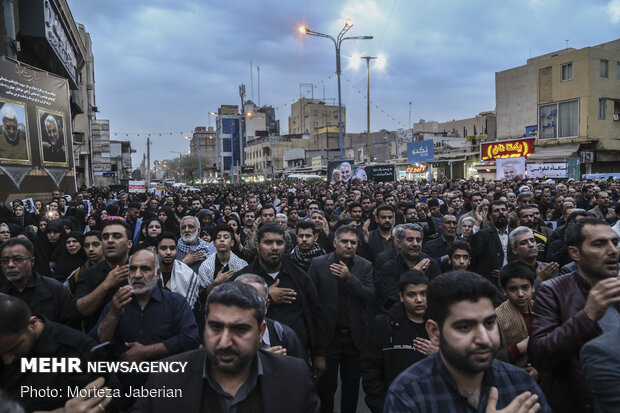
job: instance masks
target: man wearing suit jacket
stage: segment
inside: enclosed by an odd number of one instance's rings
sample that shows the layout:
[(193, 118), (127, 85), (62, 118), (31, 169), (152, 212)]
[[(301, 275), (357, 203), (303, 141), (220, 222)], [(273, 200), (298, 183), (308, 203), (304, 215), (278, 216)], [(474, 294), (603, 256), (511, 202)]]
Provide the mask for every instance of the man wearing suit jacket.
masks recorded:
[(324, 356), (326, 369), (318, 384), (318, 391), (321, 402), (321, 412), (334, 412), (334, 396), (337, 386), (338, 371), (340, 367), (342, 382), (341, 413), (356, 413), (361, 373), (359, 368), (360, 354), (363, 346), (366, 321), (366, 305), (370, 303), (374, 296), (373, 270), (370, 262), (355, 254), (358, 240), (357, 231), (354, 227), (345, 225), (339, 228), (335, 234), (334, 244), (335, 252), (313, 259), (308, 272), (317, 288), (319, 302), (325, 317), (325, 333), (320, 342), (321, 352)]
[(473, 256), (472, 257), (472, 265), (473, 271), (483, 276), (499, 289), (499, 269), (508, 263), (508, 258), (509, 221), (507, 207), (505, 201), (494, 201), (490, 206), (492, 227), (479, 230), (474, 226), (475, 233), (471, 240)]
[[(609, 413), (616, 412), (620, 403), (620, 394), (618, 390), (620, 386), (620, 348), (618, 344), (620, 340), (620, 316), (616, 309), (612, 307), (607, 310), (605, 316), (598, 322), (605, 333), (591, 340), (582, 346), (580, 353), (580, 359), (586, 380), (590, 386), (594, 397), (594, 413)], [(609, 330), (605, 328), (604, 322), (608, 322)]]
[(180, 354), (166, 360), (187, 362), (185, 372), (181, 374), (159, 373), (150, 375), (145, 388), (153, 390), (162, 389), (174, 389), (183, 392), (176, 397), (146, 397), (138, 399), (131, 412), (136, 413), (140, 412), (165, 413), (180, 411), (187, 413), (197, 413), (208, 411), (224, 413), (234, 411), (238, 413), (261, 411), (273, 413), (304, 412), (319, 413), (319, 401), (307, 366), (303, 360), (266, 352), (258, 349), (265, 329), (265, 302), (260, 293), (250, 285), (234, 282), (218, 286), (209, 294), (206, 304), (205, 348)]

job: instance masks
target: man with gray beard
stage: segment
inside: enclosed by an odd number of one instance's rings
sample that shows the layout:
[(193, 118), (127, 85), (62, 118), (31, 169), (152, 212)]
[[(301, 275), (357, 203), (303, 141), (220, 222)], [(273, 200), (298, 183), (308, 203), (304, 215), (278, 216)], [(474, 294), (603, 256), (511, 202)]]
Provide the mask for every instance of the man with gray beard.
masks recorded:
[(200, 231), (200, 224), (198, 219), (193, 216), (184, 216), (180, 222), (180, 229), (181, 237), (178, 242), (177, 249), (177, 255), (176, 259), (180, 260), (191, 268), (197, 275), (201, 265), (210, 254), (216, 252), (215, 248), (211, 243), (207, 243), (199, 237)]
[[(101, 343), (112, 342), (112, 357), (121, 361), (138, 362), (159, 359), (197, 348), (199, 344), (198, 328), (191, 309), (185, 298), (179, 294), (159, 288), (158, 283), (159, 262), (155, 253), (145, 249), (137, 252), (129, 258), (129, 270), (128, 285), (123, 286), (115, 293), (111, 302), (107, 304), (96, 326), (89, 333)], [(123, 387), (133, 386), (134, 388), (144, 384), (147, 376), (140, 374), (129, 374), (119, 377)]]

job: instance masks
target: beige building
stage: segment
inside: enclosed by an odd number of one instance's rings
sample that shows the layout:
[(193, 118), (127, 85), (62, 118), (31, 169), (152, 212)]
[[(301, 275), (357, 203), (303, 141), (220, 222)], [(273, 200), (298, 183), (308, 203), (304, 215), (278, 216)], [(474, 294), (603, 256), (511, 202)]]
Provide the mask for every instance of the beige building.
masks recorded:
[(216, 130), (211, 126), (207, 128), (205, 127), (195, 127), (190, 143), (190, 154), (199, 156), (202, 162), (203, 178), (215, 176), (217, 169)]
[[(339, 147), (338, 110), (338, 105), (328, 105), (323, 101), (316, 99), (302, 98), (291, 105), (291, 114), (288, 120), (289, 134), (309, 134), (313, 145), (327, 144), (332, 146), (325, 147), (315, 146), (311, 149), (331, 149)], [(342, 107), (342, 117), (343, 137), (346, 132), (346, 109), (344, 105)], [(332, 139), (335, 132), (337, 139)], [(324, 135), (320, 138), (319, 139), (319, 135)]]
[(529, 59), (525, 66), (496, 73), (496, 95), (498, 130), (498, 138), (504, 138), (524, 136), (527, 128), (537, 137), (535, 153), (528, 159), (532, 162), (559, 161), (579, 155), (584, 166), (581, 172), (617, 172), (617, 166), (620, 161), (620, 39), (599, 45), (577, 49), (570, 48)]
[(488, 111), (480, 113), (474, 117), (470, 118), (455, 120), (444, 122), (426, 121), (422, 118), (419, 122), (414, 124), (413, 133), (418, 134), (430, 133), (435, 134), (441, 134), (466, 138), (467, 137), (481, 136), (485, 135), (484, 138), (493, 139), (496, 137), (497, 129), (496, 115), (494, 111)]
[(312, 142), (308, 135), (285, 135), (283, 136), (273, 136), (270, 138), (261, 137), (254, 140), (251, 145), (249, 144), (244, 148), (245, 162), (245, 167), (253, 168), (254, 173), (268, 175), (274, 172), (281, 171), (287, 167), (284, 160), (284, 152), (297, 148), (309, 149)]

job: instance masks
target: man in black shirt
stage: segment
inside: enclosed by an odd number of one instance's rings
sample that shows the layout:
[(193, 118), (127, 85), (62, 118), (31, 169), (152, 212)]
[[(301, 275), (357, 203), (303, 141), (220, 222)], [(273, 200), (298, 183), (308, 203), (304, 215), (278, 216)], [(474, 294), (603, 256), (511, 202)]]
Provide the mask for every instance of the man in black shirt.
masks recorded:
[(404, 369), (427, 356), (436, 352), (438, 348), (431, 343), (425, 328), (424, 317), (427, 308), (426, 293), (428, 279), (423, 273), (414, 270), (401, 274), (399, 281), (400, 301), (390, 308), (389, 313), (380, 315), (374, 318), (369, 325), (369, 333), (361, 359), (362, 383), (366, 394), (365, 401), (373, 413), (382, 413), (386, 394), (391, 383)]
[(69, 323), (77, 318), (72, 301), (68, 293), (61, 283), (51, 278), (43, 276), (33, 270), (35, 260), (34, 255), (34, 245), (28, 240), (17, 238), (11, 238), (0, 245), (0, 265), (1, 269), (0, 276), (0, 292), (16, 297), (24, 301), (34, 313), (60, 323)]
[[(6, 295), (0, 294), (0, 355), (2, 359), (0, 366), (0, 389), (6, 392), (9, 396), (23, 404), (27, 411), (43, 410), (47, 411), (62, 407), (69, 398), (67, 388), (81, 388), (95, 377), (86, 373), (85, 363), (89, 357), (89, 352), (95, 343), (87, 336), (78, 331), (57, 323), (33, 315), (29, 308), (22, 300)], [(51, 357), (63, 359), (76, 358), (81, 360), (80, 367), (83, 373), (75, 372), (59, 372), (43, 373), (21, 372), (21, 358), (36, 359), (41, 357)], [(29, 389), (39, 393), (36, 398), (30, 392), (24, 393), (22, 389)]]
[(76, 306), (78, 311), (85, 319), (86, 332), (95, 325), (103, 309), (121, 286), (126, 285), (129, 274), (129, 268), (127, 264), (130, 250), (133, 244), (131, 240), (131, 233), (129, 227), (121, 220), (110, 220), (105, 222), (102, 232), (102, 238), (104, 246), (104, 254), (105, 260), (81, 272), (76, 285)]

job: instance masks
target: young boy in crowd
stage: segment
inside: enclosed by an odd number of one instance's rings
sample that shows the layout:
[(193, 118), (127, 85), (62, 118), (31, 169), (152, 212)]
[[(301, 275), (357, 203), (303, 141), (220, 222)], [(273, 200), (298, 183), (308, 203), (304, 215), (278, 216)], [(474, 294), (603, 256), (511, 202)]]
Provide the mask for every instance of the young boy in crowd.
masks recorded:
[(401, 274), (399, 281), (399, 291), (400, 302), (395, 303), (388, 313), (377, 316), (370, 324), (368, 331), (373, 332), (369, 335), (361, 360), (362, 382), (366, 396), (365, 401), (373, 413), (378, 413), (382, 412), (386, 394), (391, 382), (406, 368), (429, 355), (437, 352), (438, 348), (431, 343), (426, 332), (424, 316), (427, 310), (426, 293), (428, 278), (420, 271), (412, 270)]
[(532, 297), (534, 290), (535, 275), (531, 268), (519, 261), (515, 261), (501, 268), (499, 275), (503, 293), (508, 299), (496, 309), (498, 327), (500, 335), (502, 349), (497, 357), (525, 369), (536, 379), (538, 379), (538, 372), (528, 363), (527, 352), (531, 314), (533, 302)]

